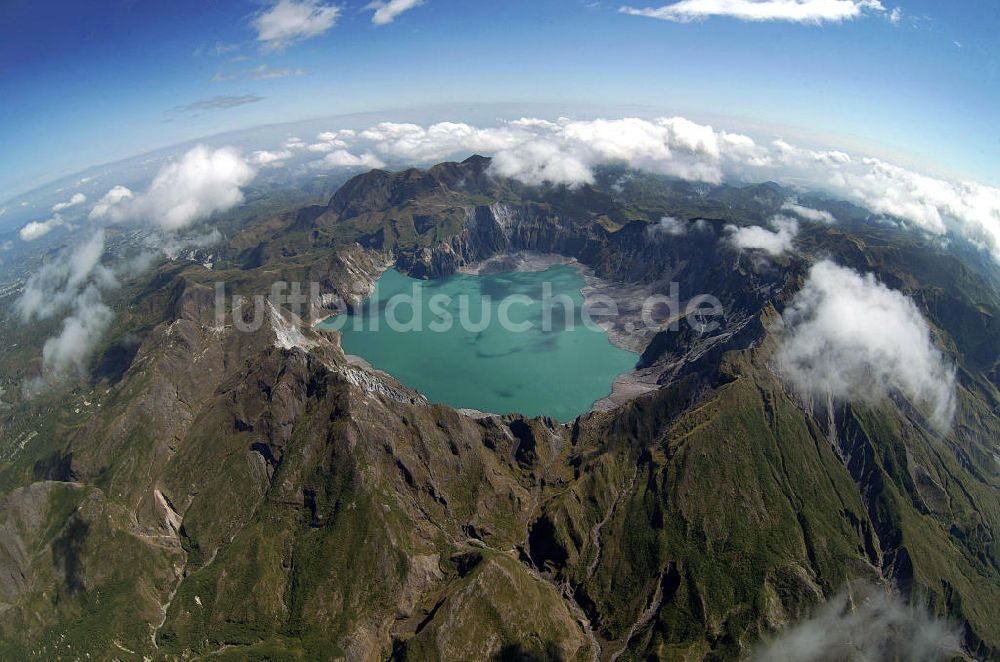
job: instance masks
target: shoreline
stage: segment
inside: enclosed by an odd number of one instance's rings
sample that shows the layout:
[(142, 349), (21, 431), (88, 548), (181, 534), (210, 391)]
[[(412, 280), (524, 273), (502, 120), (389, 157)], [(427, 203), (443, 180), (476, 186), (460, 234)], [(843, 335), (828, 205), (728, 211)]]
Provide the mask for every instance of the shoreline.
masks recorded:
[(544, 271), (554, 265), (571, 265), (580, 268), (584, 267), (576, 259), (552, 253), (536, 253), (528, 251), (519, 251), (519, 252), (500, 255), (496, 256), (458, 268), (456, 272), (468, 275), (489, 275), (516, 272), (527, 273), (535, 273)]
[[(654, 330), (646, 329), (641, 321), (642, 302), (656, 291), (652, 285), (617, 284), (599, 278), (591, 268), (574, 258), (557, 254), (521, 251), (496, 256), (460, 267), (455, 273), (480, 276), (517, 272), (538, 273), (556, 265), (572, 266), (585, 282), (580, 291), (586, 306), (592, 306), (601, 301), (614, 300), (618, 313), (613, 320), (599, 323), (612, 345), (635, 354), (637, 362), (655, 334)], [(618, 374), (614, 377), (610, 392), (605, 396), (594, 401), (581, 417), (593, 412), (604, 412), (612, 410), (657, 389), (655, 369), (646, 368)], [(345, 353), (348, 364), (381, 373), (363, 357)], [(502, 415), (469, 408), (455, 408), (461, 415), (476, 419)], [(314, 321), (310, 326), (315, 329), (336, 315), (331, 314)], [(383, 274), (384, 270), (375, 276), (373, 283)]]

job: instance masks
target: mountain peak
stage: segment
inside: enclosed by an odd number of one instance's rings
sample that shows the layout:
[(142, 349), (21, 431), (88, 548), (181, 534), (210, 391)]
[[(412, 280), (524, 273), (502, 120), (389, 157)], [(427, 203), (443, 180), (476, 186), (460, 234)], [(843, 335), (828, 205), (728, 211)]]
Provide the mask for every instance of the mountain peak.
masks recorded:
[(464, 165), (473, 165), (481, 170), (485, 170), (491, 164), (492, 160), (490, 157), (486, 157), (478, 154), (474, 154), (460, 162)]

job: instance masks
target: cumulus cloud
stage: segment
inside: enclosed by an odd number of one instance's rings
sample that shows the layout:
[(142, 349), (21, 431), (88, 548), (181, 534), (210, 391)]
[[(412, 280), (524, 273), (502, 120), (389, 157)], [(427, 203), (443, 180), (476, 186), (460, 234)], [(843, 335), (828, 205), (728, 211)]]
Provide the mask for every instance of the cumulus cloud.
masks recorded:
[(124, 186), (116, 185), (97, 201), (89, 214), (90, 220), (98, 220), (112, 216), (112, 209), (117, 209), (121, 202), (134, 198), (134, 194), (131, 190)]
[(347, 143), (338, 139), (329, 139), (327, 140), (321, 140), (318, 142), (310, 144), (304, 147), (309, 151), (319, 153), (328, 153), (340, 149), (347, 149)]
[(756, 661), (779, 660), (790, 662), (810, 662), (818, 660), (849, 660), (868, 661), (900, 659), (916, 662), (936, 662), (960, 654), (960, 633), (954, 624), (930, 616), (926, 611), (904, 603), (899, 596), (879, 588), (862, 586), (840, 594), (823, 605), (812, 617), (785, 630), (773, 641), (758, 648), (752, 658)]
[(146, 221), (163, 230), (175, 231), (243, 202), (242, 188), (255, 177), (255, 171), (233, 148), (225, 147), (214, 150), (200, 145), (191, 149), (178, 160), (165, 165), (158, 173), (146, 191), (137, 196), (125, 187), (117, 186), (110, 190), (92, 210), (90, 216), (92, 220), (113, 222), (132, 221)]
[(837, 221), (830, 212), (815, 209), (800, 205), (790, 199), (781, 206), (782, 210), (789, 211), (806, 220), (831, 224)]
[(322, 35), (335, 26), (341, 10), (333, 4), (323, 4), (315, 0), (280, 0), (255, 16), (252, 23), (257, 32), (257, 39), (264, 51), (280, 51), (296, 43)]
[(575, 121), (563, 119), (556, 123), (528, 118), (485, 129), (462, 123), (442, 122), (425, 128), (414, 124), (383, 123), (359, 133), (357, 138), (374, 144), (375, 151), (393, 159), (410, 162), (424, 162), (441, 159), (462, 152), (477, 152), (495, 155), (494, 167), (499, 174), (535, 184), (548, 183), (574, 185), (593, 182), (593, 166), (606, 162), (625, 162), (635, 167), (693, 180), (719, 183), (723, 178), (722, 159), (741, 156), (754, 163), (754, 152), (760, 151), (749, 137), (714, 131), (711, 126), (700, 125), (680, 117), (649, 120), (630, 118), (609, 120)]
[(36, 390), (46, 384), (55, 383), (75, 372), (83, 372), (88, 358), (113, 320), (113, 313), (103, 299), (104, 293), (118, 286), (119, 277), (134, 276), (146, 270), (157, 253), (174, 253), (203, 246), (220, 238), (215, 230), (198, 237), (178, 237), (177, 232), (193, 223), (230, 208), (243, 200), (242, 188), (256, 175), (253, 169), (234, 149), (226, 147), (213, 150), (198, 145), (177, 160), (163, 166), (145, 191), (138, 194), (123, 186), (114, 186), (94, 206), (89, 215), (91, 221), (98, 224), (131, 221), (149, 224), (155, 231), (155, 250), (121, 262), (113, 269), (102, 263), (105, 247), (104, 228), (98, 228), (83, 244), (66, 249), (30, 276), (14, 307), (23, 324), (64, 315), (60, 332), (45, 341), (42, 351), (42, 374), (27, 387)]
[(390, 157), (411, 162), (422, 162), (438, 160), (459, 152), (473, 151), (494, 152), (521, 144), (530, 136), (519, 130), (512, 130), (505, 127), (480, 129), (464, 123), (442, 122), (425, 128), (415, 124), (383, 122), (356, 135), (361, 140), (374, 143), (378, 152)]
[(82, 193), (75, 193), (69, 200), (55, 204), (52, 208), (53, 212), (57, 213), (71, 207), (79, 205), (87, 201), (87, 197)]
[[(29, 390), (56, 383), (74, 373), (83, 373), (90, 355), (113, 320), (113, 313), (103, 299), (104, 293), (118, 286), (118, 278), (137, 274), (147, 269), (155, 253), (147, 253), (120, 263), (114, 270), (102, 262), (105, 249), (104, 230), (99, 228), (79, 246), (66, 249), (29, 277), (14, 307), (23, 324), (63, 316), (60, 332), (46, 340), (42, 349), (42, 374), (28, 385)], [(157, 232), (156, 252), (174, 253), (204, 246), (219, 239), (217, 230), (194, 238), (177, 237), (177, 231), (243, 201), (242, 189), (255, 175), (253, 168), (232, 148), (209, 149), (198, 145), (179, 159), (162, 167), (146, 190), (138, 194), (123, 186), (114, 186), (93, 206), (89, 218), (96, 223), (131, 221), (150, 224)], [(284, 154), (276, 153), (256, 157), (261, 162)]]
[(248, 159), (249, 163), (260, 166), (265, 165), (271, 165), (280, 164), (280, 162), (293, 156), (293, 152), (286, 150), (273, 151), (261, 150), (253, 152)]
[[(205, 248), (219, 243), (222, 239), (222, 235), (215, 227), (208, 231), (200, 234), (181, 236), (171, 234), (159, 236), (147, 242), (147, 246), (151, 252), (147, 254), (153, 257), (161, 253), (171, 259), (176, 259), (187, 252)], [(145, 269), (136, 270), (140, 273)]]
[(969, 240), (991, 251), (1000, 261), (1000, 189), (972, 182), (954, 182), (920, 174), (875, 158), (853, 158), (841, 152), (831, 151), (824, 152), (798, 148), (781, 141), (774, 141), (774, 163), (786, 171), (865, 206), (874, 212), (899, 218), (932, 235), (941, 235), (954, 228)]
[(516, 179), (528, 184), (537, 185), (548, 183), (577, 185), (584, 183), (588, 184), (593, 183), (594, 177), (591, 168), (581, 157), (564, 151), (560, 146), (551, 142), (539, 140), (526, 142), (513, 149), (505, 149), (497, 152), (492, 163), (492, 169), (499, 175)]
[(54, 259), (46, 263), (27, 280), (22, 294), (15, 303), (14, 308), (23, 322), (28, 323), (37, 320), (49, 319), (65, 311), (87, 284), (93, 281), (103, 286), (111, 286), (114, 282), (113, 274), (100, 264), (105, 248), (104, 231), (98, 230), (86, 241), (74, 249), (65, 249)]
[(53, 217), (44, 221), (33, 221), (28, 223), (19, 230), (19, 236), (21, 240), (30, 242), (40, 238), (48, 234), (53, 230), (66, 224), (59, 214), (55, 214)]
[(769, 221), (773, 230), (758, 226), (739, 227), (732, 225), (726, 225), (724, 229), (728, 236), (728, 241), (736, 248), (742, 250), (761, 250), (774, 258), (792, 250), (794, 238), (798, 235), (798, 221), (782, 216), (776, 216)]
[(885, 9), (879, 0), (682, 0), (655, 8), (639, 8), (624, 6), (619, 9), (621, 13), (678, 22), (687, 22), (715, 17), (728, 17), (746, 21), (780, 21), (819, 24), (826, 22), (840, 22), (862, 16), (868, 10), (884, 13)]
[(353, 138), (357, 135), (356, 131), (349, 129), (343, 129), (341, 130), (332, 132), (328, 131), (322, 132), (317, 135), (318, 140), (326, 142), (336, 141), (349, 138)]
[(322, 166), (331, 168), (344, 167), (362, 167), (372, 169), (383, 168), (385, 164), (377, 157), (370, 152), (366, 152), (360, 155), (356, 155), (344, 150), (336, 150), (327, 155), (321, 162)]
[(117, 280), (112, 270), (102, 264), (105, 242), (103, 230), (99, 230), (76, 249), (65, 249), (54, 259), (46, 263), (28, 279), (21, 295), (15, 302), (14, 308), (23, 323), (49, 319), (68, 312), (63, 320), (60, 332), (45, 341), (42, 352), (42, 376), (30, 386), (37, 387), (46, 382), (61, 379), (73, 370), (82, 371), (86, 358), (100, 339), (113, 317), (111, 310), (102, 300), (102, 291), (117, 287)]
[(46, 340), (42, 352), (42, 366), (43, 374), (50, 379), (63, 377), (66, 372), (72, 369), (82, 375), (85, 371), (86, 360), (114, 318), (110, 308), (103, 302), (101, 294), (95, 286), (91, 285), (78, 295), (74, 301), (72, 311), (63, 321), (61, 330), (59, 334)]
[(86, 203), (87, 197), (81, 193), (76, 193), (68, 200), (57, 203), (52, 207), (53, 216), (43, 221), (33, 221), (26, 224), (20, 229), (18, 234), (20, 239), (27, 242), (34, 241), (48, 234), (57, 228), (69, 225), (60, 213), (65, 210)]
[(328, 153), (338, 149), (343, 149), (347, 147), (346, 143), (338, 141), (332, 141), (326, 142), (320, 141), (322, 142), (312, 143), (303, 147), (309, 151), (319, 153)]
[(864, 276), (827, 260), (812, 266), (806, 282), (784, 314), (785, 325), (777, 355), (779, 370), (797, 390), (823, 398), (830, 396), (838, 400), (875, 402), (895, 390), (928, 409), (935, 425), (943, 429), (950, 425), (955, 406), (955, 370), (933, 344), (929, 327), (916, 306), (909, 298), (879, 282), (870, 274)]
[[(402, 123), (382, 123), (358, 132), (329, 132), (308, 148), (321, 154), (343, 149), (355, 155), (368, 149), (383, 161), (416, 165), (452, 158), (464, 158), (474, 152), (493, 156), (492, 172), (531, 184), (551, 183), (575, 186), (594, 182), (594, 168), (601, 163), (618, 162), (635, 168), (706, 183), (784, 181), (810, 185), (864, 206), (877, 214), (895, 217), (926, 233), (939, 236), (953, 231), (992, 253), (1000, 262), (1000, 189), (972, 182), (956, 182), (923, 175), (877, 159), (853, 156), (842, 151), (806, 149), (778, 140), (762, 144), (744, 135), (719, 130), (679, 117), (648, 119), (631, 118), (587, 120), (524, 118), (485, 128), (454, 122), (442, 122), (426, 126)], [(824, 213), (799, 206), (785, 209), (803, 219), (828, 221)], [(300, 140), (295, 149), (305, 148)]]
[(376, 25), (384, 25), (393, 22), (398, 15), (406, 11), (424, 4), (424, 0), (376, 0), (365, 7), (366, 10), (373, 10), (372, 23)]
[(647, 233), (651, 236), (679, 236), (687, 233), (687, 224), (681, 220), (671, 216), (664, 216), (657, 222), (647, 227)]

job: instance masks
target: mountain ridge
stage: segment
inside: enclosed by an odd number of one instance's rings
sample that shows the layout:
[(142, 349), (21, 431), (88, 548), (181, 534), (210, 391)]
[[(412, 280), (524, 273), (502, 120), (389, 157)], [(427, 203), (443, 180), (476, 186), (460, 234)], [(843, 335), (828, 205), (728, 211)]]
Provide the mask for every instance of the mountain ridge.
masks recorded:
[[(12, 534), (0, 546), (0, 630), (4, 655), (31, 657), (87, 652), (106, 659), (128, 650), (163, 660), (203, 655), (362, 659), (459, 658), (474, 650), (484, 658), (586, 659), (743, 657), (855, 580), (890, 584), (921, 608), (962, 621), (965, 650), (982, 658), (1000, 655), (1000, 631), (990, 608), (1000, 584), (995, 536), (1000, 476), (990, 454), (1000, 433), (996, 346), (983, 337), (999, 311), (995, 275), (842, 206), (838, 225), (803, 222), (796, 253), (763, 265), (725, 246), (725, 226), (765, 223), (791, 194), (777, 185), (706, 189), (637, 173), (624, 180), (611, 169), (592, 187), (528, 187), (493, 176), (484, 156), (420, 171), (364, 173), (345, 184), (326, 205), (287, 212), (234, 235), (213, 270), (167, 264), (123, 295), (141, 310), (128, 321), (142, 337), (126, 367), (103, 381), (85, 421), (63, 409), (51, 425), (53, 453), (3, 467), (3, 527)], [(251, 295), (273, 280), (313, 281), (357, 304), (390, 262), (415, 277), (435, 278), (490, 257), (525, 249), (576, 258), (604, 280), (657, 286), (674, 279), (688, 292), (712, 291), (725, 302), (724, 327), (708, 337), (662, 332), (650, 338), (641, 365), (659, 372), (659, 388), (610, 411), (589, 413), (566, 425), (514, 415), (472, 417), (424, 400), (392, 378), (347, 361), (336, 334), (304, 327), (294, 344), (281, 338), (291, 314), (278, 309), (252, 334), (234, 329), (255, 315), (248, 305), (217, 325), (211, 282), (225, 280), (228, 293)], [(780, 315), (802, 285), (809, 260), (828, 253), (911, 294), (959, 365), (959, 410), (953, 432), (940, 436), (902, 395), (876, 405), (809, 401), (788, 389), (772, 371)], [(650, 227), (670, 211), (692, 229), (669, 240), (652, 238)], [(932, 267), (941, 258), (958, 268)]]

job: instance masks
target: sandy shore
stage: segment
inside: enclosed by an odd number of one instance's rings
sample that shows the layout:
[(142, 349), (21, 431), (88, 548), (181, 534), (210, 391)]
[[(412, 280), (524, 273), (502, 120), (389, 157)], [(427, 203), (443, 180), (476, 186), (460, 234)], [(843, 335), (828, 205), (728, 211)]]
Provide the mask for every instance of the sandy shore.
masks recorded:
[(514, 253), (497, 256), (459, 268), (459, 273), (471, 275), (484, 275), (513, 272), (541, 272), (554, 265), (561, 264), (576, 265), (583, 268), (575, 259), (556, 254), (545, 254), (522, 251)]
[(654, 368), (634, 371), (617, 376), (614, 381), (611, 394), (595, 402), (591, 407), (590, 411), (608, 411), (616, 408), (636, 398), (658, 389), (657, 379), (660, 372)]

